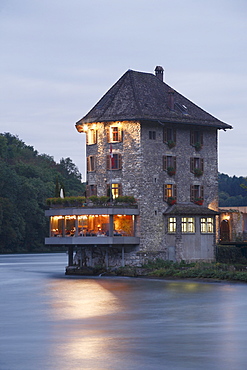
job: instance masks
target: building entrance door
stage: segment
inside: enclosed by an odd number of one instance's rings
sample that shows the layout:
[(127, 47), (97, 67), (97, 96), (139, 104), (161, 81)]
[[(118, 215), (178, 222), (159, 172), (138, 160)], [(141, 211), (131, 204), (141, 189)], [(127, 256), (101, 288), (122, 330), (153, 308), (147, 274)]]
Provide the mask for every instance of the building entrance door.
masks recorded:
[(230, 232), (229, 221), (225, 219), (221, 221), (220, 228), (220, 240), (224, 242), (229, 241), (230, 241)]

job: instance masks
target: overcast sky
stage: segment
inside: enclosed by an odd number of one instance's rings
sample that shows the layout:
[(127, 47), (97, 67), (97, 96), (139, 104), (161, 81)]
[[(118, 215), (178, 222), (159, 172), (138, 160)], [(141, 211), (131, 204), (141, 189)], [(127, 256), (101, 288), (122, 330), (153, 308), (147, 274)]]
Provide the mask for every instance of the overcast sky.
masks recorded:
[(84, 174), (85, 138), (75, 130), (75, 122), (84, 116), (110, 87), (129, 69), (153, 73), (155, 66), (160, 64), (165, 70), (165, 81), (179, 92), (211, 114), (234, 127), (234, 130), (219, 131), (219, 171), (230, 175), (247, 176), (246, 162), (247, 154), (247, 120), (246, 116), (247, 94), (247, 0), (58, 0), (0, 0), (0, 34), (1, 54), (0, 63), (1, 93), (0, 100), (1, 104), (0, 131), (18, 135), (26, 144), (31, 145), (39, 152), (51, 155), (58, 162), (63, 157), (70, 157), (80, 170)]

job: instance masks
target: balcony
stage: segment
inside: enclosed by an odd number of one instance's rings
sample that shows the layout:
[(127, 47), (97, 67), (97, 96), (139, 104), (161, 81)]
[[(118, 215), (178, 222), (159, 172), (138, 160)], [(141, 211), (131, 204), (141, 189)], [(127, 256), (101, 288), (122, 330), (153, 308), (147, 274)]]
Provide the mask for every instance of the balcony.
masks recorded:
[(139, 244), (139, 237), (136, 236), (136, 225), (139, 214), (139, 210), (136, 204), (124, 202), (98, 202), (98, 197), (93, 198), (94, 202), (91, 200), (86, 202), (84, 197), (79, 197), (82, 198), (78, 203), (78, 199), (74, 200), (63, 198), (58, 198), (57, 204), (50, 204), (50, 209), (45, 211), (45, 215), (50, 218), (50, 228), (49, 237), (45, 239), (45, 244), (54, 245), (106, 246), (129, 245), (135, 245)]

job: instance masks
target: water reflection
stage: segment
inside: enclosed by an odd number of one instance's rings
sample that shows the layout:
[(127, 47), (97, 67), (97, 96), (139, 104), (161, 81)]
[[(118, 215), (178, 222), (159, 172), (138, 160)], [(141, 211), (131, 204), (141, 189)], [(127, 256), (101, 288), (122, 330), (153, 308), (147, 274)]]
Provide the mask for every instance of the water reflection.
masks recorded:
[(6, 282), (1, 285), (0, 316), (1, 331), (0, 342), (1, 350), (0, 369), (31, 370), (35, 368), (52, 370), (111, 369), (142, 369), (146, 370), (165, 369), (171, 370), (190, 369), (241, 370), (246, 368), (247, 324), (247, 285), (222, 283), (214, 284), (189, 281), (174, 281), (122, 278), (76, 278), (64, 276), (64, 267), (66, 263), (66, 256), (44, 256), (15, 256), (11, 258), (0, 256), (0, 282)]

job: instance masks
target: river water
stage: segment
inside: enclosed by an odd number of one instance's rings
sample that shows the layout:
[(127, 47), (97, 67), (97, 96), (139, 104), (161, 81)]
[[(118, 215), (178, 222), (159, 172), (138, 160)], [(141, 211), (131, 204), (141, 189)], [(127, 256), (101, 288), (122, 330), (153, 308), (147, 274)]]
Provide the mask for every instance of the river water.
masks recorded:
[(42, 254), (38, 255), (0, 255), (0, 370), (48, 370), (114, 369), (118, 370), (197, 369), (243, 370), (247, 368), (247, 284), (215, 283), (208, 283), (189, 281), (173, 281), (152, 279), (95, 277), (91, 278), (65, 276), (64, 272), (67, 261), (67, 254)]

